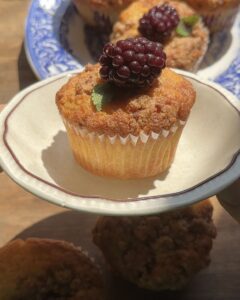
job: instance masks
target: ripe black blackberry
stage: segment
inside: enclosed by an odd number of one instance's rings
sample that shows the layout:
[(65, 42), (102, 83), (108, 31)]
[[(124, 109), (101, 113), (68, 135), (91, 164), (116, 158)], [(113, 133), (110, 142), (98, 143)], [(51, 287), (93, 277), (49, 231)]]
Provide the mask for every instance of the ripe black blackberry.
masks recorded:
[(139, 31), (142, 35), (150, 40), (154, 41), (163, 42), (170, 36), (172, 32), (177, 26), (180, 20), (179, 16), (175, 8), (172, 7), (168, 4), (159, 5), (154, 7), (139, 20)]
[(161, 71), (165, 66), (166, 56), (160, 43), (152, 42), (143, 37), (135, 38), (119, 41), (115, 44), (109, 43), (105, 45), (102, 56), (101, 56), (99, 61), (101, 65), (100, 74), (102, 79), (107, 80), (116, 84), (119, 86), (142, 87), (149, 85), (151, 85), (155, 78), (160, 75)]

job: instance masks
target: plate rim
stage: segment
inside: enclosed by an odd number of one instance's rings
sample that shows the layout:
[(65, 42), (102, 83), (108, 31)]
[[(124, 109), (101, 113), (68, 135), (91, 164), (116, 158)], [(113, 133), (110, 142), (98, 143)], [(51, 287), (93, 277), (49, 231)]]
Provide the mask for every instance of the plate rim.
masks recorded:
[[(13, 172), (7, 163), (0, 157), (0, 163), (7, 174), (16, 182), (34, 194), (56, 204), (75, 209), (98, 213), (108, 214), (115, 214), (119, 215), (119, 211), (116, 214), (116, 208), (119, 210), (119, 207), (132, 203), (137, 204), (145, 202), (167, 200), (170, 208), (172, 209), (191, 204), (213, 195), (220, 190), (221, 190), (224, 185), (226, 186), (238, 178), (237, 173), (236, 166), (240, 167), (240, 149), (234, 154), (230, 163), (222, 170), (211, 176), (203, 181), (192, 187), (173, 194), (158, 195), (127, 199), (128, 200), (117, 200), (109, 199), (98, 196), (85, 196), (73, 193), (55, 185), (35, 175), (27, 170), (19, 163), (18, 163), (5, 143), (5, 136), (7, 133), (7, 122), (10, 116), (21, 103), (27, 95), (37, 89), (45, 86), (65, 77), (69, 77), (78, 72), (73, 71), (58, 75), (37, 83), (29, 87), (18, 94), (12, 99), (0, 115), (0, 124), (2, 124), (0, 132), (2, 131), (0, 143), (0, 150), (1, 148), (1, 144), (5, 147), (4, 151), (9, 151), (11, 158), (18, 167), (29, 176), (39, 181), (43, 184), (59, 190), (59, 192), (69, 196), (84, 200), (89, 199), (95, 202), (103, 201), (110, 205), (110, 210), (106, 206), (96, 208), (92, 207), (74, 207), (65, 202), (61, 203), (57, 200), (52, 198), (48, 193), (44, 193), (37, 187), (32, 188), (22, 182)], [(179, 70), (175, 70), (175, 71), (215, 90), (222, 95), (235, 110), (240, 114), (240, 104), (236, 97), (219, 86), (218, 85), (207, 80), (202, 79), (191, 73)], [(139, 208), (135, 205), (131, 205), (135, 207), (133, 211), (125, 207), (120, 208), (123, 210), (120, 214), (129, 215), (136, 214), (136, 208), (139, 214), (156, 213), (156, 206), (154, 206), (154, 209)], [(194, 194), (196, 190), (195, 196), (184, 202), (184, 204), (180, 202), (170, 203), (170, 200), (174, 202), (173, 200), (179, 198), (186, 198), (186, 195)], [(205, 191), (206, 197), (202, 191), (202, 193), (198, 191), (205, 188), (208, 185), (213, 185), (209, 192)], [(225, 179), (225, 183), (219, 184), (218, 182), (220, 177), (224, 177), (221, 180)], [(158, 207), (157, 211), (161, 212), (165, 211), (164, 207)], [(225, 173), (232, 173), (231, 181)], [(141, 213), (142, 209), (145, 210)]]

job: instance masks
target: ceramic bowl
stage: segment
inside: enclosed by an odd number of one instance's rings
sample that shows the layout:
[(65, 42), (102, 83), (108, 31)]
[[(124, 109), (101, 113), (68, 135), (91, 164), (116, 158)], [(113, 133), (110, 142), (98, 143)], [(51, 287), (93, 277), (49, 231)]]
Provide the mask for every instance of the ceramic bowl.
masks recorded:
[(177, 71), (192, 82), (197, 92), (197, 99), (185, 128), (179, 144), (173, 164), (166, 174), (152, 178), (136, 180), (118, 180), (95, 176), (81, 168), (75, 161), (69, 146), (64, 126), (57, 109), (55, 102), (55, 94), (73, 73), (63, 74), (38, 83), (21, 92), (12, 99), (0, 115), (0, 165), (9, 176), (20, 185), (37, 196), (56, 204), (77, 210), (110, 215), (139, 215), (159, 213), (191, 204), (215, 194), (240, 176), (240, 159), (239, 155), (240, 147), (240, 104), (234, 96), (216, 84), (201, 79), (197, 76), (183, 71)]

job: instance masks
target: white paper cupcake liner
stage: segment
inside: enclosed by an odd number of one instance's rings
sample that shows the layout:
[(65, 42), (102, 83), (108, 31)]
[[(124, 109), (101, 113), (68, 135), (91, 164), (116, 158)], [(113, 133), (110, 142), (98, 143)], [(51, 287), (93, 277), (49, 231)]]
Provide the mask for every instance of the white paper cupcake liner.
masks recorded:
[(81, 136), (82, 137), (87, 137), (91, 140), (98, 139), (102, 143), (105, 139), (109, 140), (111, 144), (113, 144), (117, 141), (121, 141), (119, 142), (123, 145), (125, 145), (129, 140), (135, 147), (139, 140), (141, 143), (145, 144), (147, 143), (149, 139), (156, 140), (160, 138), (167, 138), (170, 134), (174, 134), (177, 130), (179, 128), (184, 126), (186, 122), (187, 121), (180, 120), (172, 126), (169, 130), (163, 129), (159, 132), (158, 133), (153, 131), (152, 131), (148, 134), (144, 133), (142, 130), (138, 136), (130, 134), (124, 137), (117, 134), (117, 135), (112, 136), (105, 134), (100, 134), (93, 132), (90, 131), (86, 128), (69, 122), (65, 119), (63, 117), (63, 121), (66, 127), (70, 127), (76, 134)]
[(169, 168), (173, 160), (178, 142), (182, 132), (185, 121), (178, 121), (168, 130), (163, 129), (159, 132), (151, 132), (148, 134), (142, 131), (137, 135), (129, 134), (124, 137), (117, 134), (113, 136), (106, 134), (100, 134), (93, 132), (83, 127), (65, 120), (63, 120), (67, 129), (70, 145), (76, 160), (82, 167), (96, 175), (103, 176), (125, 179), (144, 178), (154, 176), (163, 172)]

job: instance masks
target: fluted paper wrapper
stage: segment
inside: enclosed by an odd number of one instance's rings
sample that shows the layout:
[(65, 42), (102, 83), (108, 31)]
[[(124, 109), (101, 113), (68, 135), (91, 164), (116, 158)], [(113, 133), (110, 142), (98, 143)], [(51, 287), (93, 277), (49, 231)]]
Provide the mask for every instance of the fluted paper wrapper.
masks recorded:
[(169, 130), (163, 130), (159, 133), (152, 132), (148, 135), (143, 132), (136, 136), (130, 134), (126, 137), (122, 137), (118, 135), (110, 136), (104, 134), (100, 135), (89, 131), (82, 127), (74, 125), (63, 119), (67, 131), (70, 144), (74, 155), (78, 163), (87, 170), (97, 175), (124, 179), (143, 178), (157, 175), (163, 172), (169, 168), (173, 160), (177, 145), (183, 129), (185, 122), (179, 121)]
[(221, 31), (229, 30), (233, 24), (238, 12), (238, 7), (233, 7), (235, 8), (231, 8), (225, 9), (221, 11), (217, 10), (202, 12), (202, 15), (204, 22), (209, 29), (211, 34), (212, 33), (213, 33)]

